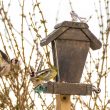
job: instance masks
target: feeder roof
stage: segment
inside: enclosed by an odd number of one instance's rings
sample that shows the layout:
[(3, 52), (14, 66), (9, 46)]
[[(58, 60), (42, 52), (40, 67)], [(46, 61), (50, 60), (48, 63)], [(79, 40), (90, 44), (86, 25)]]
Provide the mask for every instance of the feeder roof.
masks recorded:
[(44, 46), (47, 45), (51, 42), (58, 38), (68, 39), (71, 40), (69, 39), (75, 40), (86, 41), (90, 42), (90, 47), (94, 50), (101, 48), (102, 43), (101, 45), (101, 43), (96, 37), (88, 28), (89, 28), (87, 24), (85, 23), (77, 22), (65, 21), (61, 23), (56, 25), (55, 26), (54, 28), (56, 29), (45, 38), (42, 40), (40, 44), (42, 45), (40, 46)]

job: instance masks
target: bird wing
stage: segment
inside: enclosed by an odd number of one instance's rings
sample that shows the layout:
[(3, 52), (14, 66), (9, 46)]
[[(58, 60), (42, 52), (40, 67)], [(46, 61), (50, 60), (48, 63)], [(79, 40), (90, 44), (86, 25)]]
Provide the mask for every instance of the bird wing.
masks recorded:
[(2, 57), (5, 61), (9, 63), (10, 62), (8, 57), (4, 52), (0, 50), (0, 53)]
[(43, 73), (39, 76), (36, 78), (40, 78), (39, 79), (44, 81), (48, 81), (55, 78), (57, 74), (57, 71), (54, 69), (49, 69), (49, 70)]
[(1, 67), (0, 68), (0, 73), (4, 68), (5, 66)]
[(50, 68), (46, 69), (36, 72), (36, 78), (41, 76), (44, 75), (50, 71)]
[(36, 87), (41, 84), (43, 83), (43, 81), (34, 77), (32, 77), (31, 80), (33, 84), (34, 87)]
[[(2, 69), (1, 68), (0, 75), (5, 76), (9, 75), (10, 73), (10, 65), (9, 64), (1, 67)], [(4, 68), (2, 68), (2, 67), (3, 67)]]

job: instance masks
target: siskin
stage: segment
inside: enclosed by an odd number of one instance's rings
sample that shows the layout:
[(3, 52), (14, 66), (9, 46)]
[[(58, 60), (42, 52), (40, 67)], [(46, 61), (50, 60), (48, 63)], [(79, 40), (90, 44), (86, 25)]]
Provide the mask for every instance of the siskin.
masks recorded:
[(57, 74), (57, 69), (49, 63), (47, 64), (49, 64), (49, 68), (44, 70), (39, 71), (35, 73), (37, 75), (35, 77), (31, 77), (31, 81), (32, 81), (35, 87), (43, 83), (43, 82), (47, 82), (50, 81), (50, 80), (55, 78)]
[(10, 75), (11, 72), (17, 70), (18, 70), (19, 66), (20, 65), (18, 60), (16, 59), (9, 60), (8, 56), (3, 52), (0, 50), (0, 76), (5, 76)]

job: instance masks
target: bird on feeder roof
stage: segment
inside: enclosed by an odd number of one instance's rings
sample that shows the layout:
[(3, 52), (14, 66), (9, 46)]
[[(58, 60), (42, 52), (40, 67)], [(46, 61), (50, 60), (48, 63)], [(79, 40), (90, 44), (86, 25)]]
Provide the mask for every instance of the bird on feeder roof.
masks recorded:
[(76, 34), (83, 35), (83, 33), (86, 37), (86, 41), (88, 39), (89, 42), (90, 40), (90, 47), (94, 50), (100, 49), (102, 45), (101, 43), (92, 32), (88, 29), (89, 27), (86, 23), (78, 22), (65, 21), (56, 25), (55, 26), (54, 28), (56, 29), (45, 38), (43, 39), (42, 40), (40, 44), (42, 46), (48, 45), (48, 44), (58, 38), (62, 38), (61, 37), (63, 38), (63, 34), (67, 33), (68, 31), (69, 35), (65, 37), (67, 37), (67, 39), (75, 40), (79, 40), (81, 41), (85, 40), (85, 37), (83, 36), (79, 37), (81, 36), (77, 36), (74, 34), (69, 34), (71, 33), (71, 29), (78, 29), (79, 31), (78, 30)]
[(70, 14), (73, 22), (75, 22), (79, 20), (81, 22), (86, 22), (86, 19), (81, 17), (79, 17), (77, 13), (74, 12), (76, 11), (71, 11)]

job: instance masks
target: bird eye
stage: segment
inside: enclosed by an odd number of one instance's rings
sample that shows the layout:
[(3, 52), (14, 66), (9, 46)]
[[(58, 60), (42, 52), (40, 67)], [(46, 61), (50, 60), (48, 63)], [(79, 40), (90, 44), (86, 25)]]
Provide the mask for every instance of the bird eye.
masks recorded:
[(17, 59), (11, 59), (11, 63), (14, 64), (20, 63), (19, 62), (19, 60)]
[(15, 60), (15, 64), (17, 64), (19, 62), (16, 58)]

